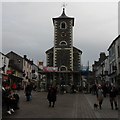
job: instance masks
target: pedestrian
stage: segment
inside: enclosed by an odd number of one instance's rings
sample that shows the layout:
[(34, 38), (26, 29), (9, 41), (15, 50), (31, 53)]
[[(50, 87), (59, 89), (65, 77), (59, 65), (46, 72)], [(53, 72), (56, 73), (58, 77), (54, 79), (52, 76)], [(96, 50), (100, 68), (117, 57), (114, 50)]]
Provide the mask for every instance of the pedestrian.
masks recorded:
[(19, 99), (20, 99), (19, 95), (16, 90), (13, 90), (13, 97), (15, 98), (14, 105), (14, 110), (19, 109)]
[(103, 94), (102, 86), (100, 84), (98, 85), (97, 94), (97, 99), (99, 104), (99, 108), (102, 109), (103, 97), (104, 97)]
[(92, 90), (93, 88), (93, 94), (96, 95), (97, 93), (97, 84), (93, 84)]
[(114, 103), (116, 111), (117, 109), (118, 111), (116, 96), (117, 98), (117, 90), (115, 86), (113, 85), (112, 85), (109, 95), (110, 99), (111, 109), (113, 110), (114, 109), (113, 104)]
[(18, 91), (22, 90), (21, 89), (21, 83), (18, 83), (17, 88)]
[(37, 87), (37, 85), (35, 84), (33, 84), (33, 90), (36, 91)]
[(33, 88), (32, 87), (29, 81), (27, 85), (25, 88), (26, 101), (30, 101), (31, 99), (31, 93)]
[(53, 108), (54, 106), (56, 101), (57, 89), (56, 87), (50, 86), (48, 90), (47, 98), (49, 102), (49, 107), (51, 107), (51, 104)]
[(103, 84), (102, 90), (103, 88), (103, 94), (105, 98), (107, 93), (107, 88), (106, 84)]
[(76, 93), (75, 90), (75, 86), (73, 84), (71, 87), (71, 93)]
[(13, 110), (14, 102), (15, 98), (14, 97), (12, 94), (12, 91), (10, 90), (10, 86), (6, 86), (5, 88), (4, 95), (5, 104), (7, 108), (7, 112), (10, 116), (13, 112), (14, 114), (14, 108)]

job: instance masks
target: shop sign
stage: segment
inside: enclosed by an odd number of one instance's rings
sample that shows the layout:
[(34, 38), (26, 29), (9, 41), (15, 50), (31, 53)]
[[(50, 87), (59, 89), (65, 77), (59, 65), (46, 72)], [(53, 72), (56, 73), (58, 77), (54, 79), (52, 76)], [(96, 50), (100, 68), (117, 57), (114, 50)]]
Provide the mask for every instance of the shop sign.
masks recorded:
[(14, 72), (11, 70), (7, 70), (7, 74), (12, 74)]
[(44, 67), (43, 70), (45, 72), (57, 72), (58, 71), (58, 67)]

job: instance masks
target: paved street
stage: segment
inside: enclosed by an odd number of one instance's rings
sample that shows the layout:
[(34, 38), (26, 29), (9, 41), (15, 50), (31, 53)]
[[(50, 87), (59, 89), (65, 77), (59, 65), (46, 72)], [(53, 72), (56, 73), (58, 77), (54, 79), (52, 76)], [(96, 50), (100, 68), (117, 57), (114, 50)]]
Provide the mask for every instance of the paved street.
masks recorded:
[(3, 117), (4, 118), (118, 118), (118, 111), (116, 110), (111, 110), (110, 106), (109, 99), (108, 97), (104, 99), (103, 103), (103, 107), (102, 110), (96, 109), (98, 110), (94, 110), (93, 105), (96, 101), (96, 97), (95, 95), (87, 94), (81, 94), (83, 93), (75, 94), (62, 94), (64, 95), (58, 94), (56, 104), (54, 108), (49, 108), (48, 106), (48, 102), (46, 98), (47, 94), (46, 92), (33, 92), (32, 95), (32, 101), (28, 102), (26, 102), (25, 97), (23, 91), (22, 91), (18, 94), (20, 94), (20, 109), (15, 111), (16, 112), (11, 115), (6, 115), (4, 112)]

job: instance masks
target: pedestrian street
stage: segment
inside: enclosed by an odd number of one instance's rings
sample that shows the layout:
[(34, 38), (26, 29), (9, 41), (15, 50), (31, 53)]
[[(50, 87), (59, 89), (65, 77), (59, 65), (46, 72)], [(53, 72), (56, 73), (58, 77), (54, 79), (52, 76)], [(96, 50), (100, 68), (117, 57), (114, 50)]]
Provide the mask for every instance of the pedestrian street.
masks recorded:
[(16, 112), (8, 116), (4, 111), (3, 114), (3, 118), (118, 118), (118, 111), (120, 110), (112, 110), (110, 105), (109, 98), (109, 97), (104, 98), (101, 111), (99, 108), (94, 110), (93, 104), (97, 102), (96, 97), (95, 95), (89, 94), (78, 93), (74, 94), (67, 93), (65, 94), (58, 94), (57, 96), (57, 100), (54, 108), (48, 106), (47, 96), (47, 92), (39, 92), (33, 91), (32, 94), (32, 100), (27, 102), (23, 91), (21, 91), (19, 92), (20, 98), (20, 103), (19, 105), (20, 109), (15, 111)]

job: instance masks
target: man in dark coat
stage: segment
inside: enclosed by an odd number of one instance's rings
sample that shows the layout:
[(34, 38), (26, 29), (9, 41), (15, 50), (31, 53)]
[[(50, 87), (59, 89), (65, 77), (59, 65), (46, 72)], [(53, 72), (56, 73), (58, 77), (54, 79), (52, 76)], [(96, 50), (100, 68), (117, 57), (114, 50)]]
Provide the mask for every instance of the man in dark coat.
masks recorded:
[(49, 102), (49, 107), (51, 107), (51, 102), (52, 104), (53, 102), (52, 107), (54, 107), (56, 99), (57, 90), (56, 87), (50, 86), (48, 90), (48, 93), (47, 98)]
[(13, 102), (14, 105), (14, 109), (16, 109), (14, 110), (19, 109), (19, 105), (17, 104), (19, 104), (19, 100), (20, 98), (17, 92), (18, 91), (13, 90), (13, 96), (15, 99), (14, 104)]
[(117, 88), (116, 90), (115, 86), (112, 86), (109, 94), (110, 100), (110, 102), (112, 110), (114, 109), (113, 106), (113, 102), (115, 106), (116, 111), (118, 109), (117, 104), (117, 99), (116, 101), (117, 93)]
[(29, 82), (25, 88), (26, 101), (30, 101), (31, 93), (33, 88), (32, 87), (30, 83)]

